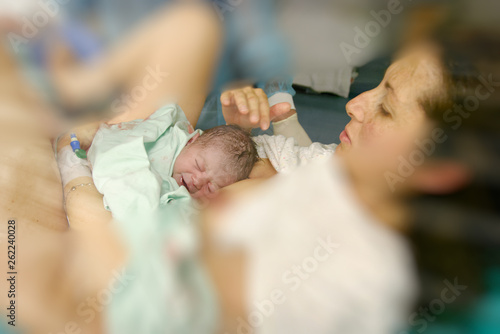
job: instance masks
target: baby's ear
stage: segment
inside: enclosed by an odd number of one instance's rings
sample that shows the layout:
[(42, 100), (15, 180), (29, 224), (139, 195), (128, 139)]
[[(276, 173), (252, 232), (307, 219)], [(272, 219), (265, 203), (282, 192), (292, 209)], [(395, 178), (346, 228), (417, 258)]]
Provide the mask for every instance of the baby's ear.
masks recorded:
[(200, 135), (201, 134), (197, 133), (190, 139), (189, 140), (187, 144), (188, 145), (196, 141), (200, 136)]

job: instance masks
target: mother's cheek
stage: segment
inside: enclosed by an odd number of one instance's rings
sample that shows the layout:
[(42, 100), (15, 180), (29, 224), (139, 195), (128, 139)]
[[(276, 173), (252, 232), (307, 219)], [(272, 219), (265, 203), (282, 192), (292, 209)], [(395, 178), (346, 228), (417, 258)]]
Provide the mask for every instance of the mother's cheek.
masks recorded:
[(379, 145), (380, 141), (383, 141), (384, 137), (387, 133), (387, 129), (381, 126), (374, 123), (368, 123), (364, 125), (360, 134), (360, 144), (366, 146), (370, 147)]
[(388, 123), (386, 124), (368, 124), (366, 128), (365, 145), (370, 151), (375, 152), (380, 156), (386, 159), (393, 159), (406, 152), (406, 150), (410, 148), (414, 139), (413, 133), (404, 127), (399, 126), (395, 123)]

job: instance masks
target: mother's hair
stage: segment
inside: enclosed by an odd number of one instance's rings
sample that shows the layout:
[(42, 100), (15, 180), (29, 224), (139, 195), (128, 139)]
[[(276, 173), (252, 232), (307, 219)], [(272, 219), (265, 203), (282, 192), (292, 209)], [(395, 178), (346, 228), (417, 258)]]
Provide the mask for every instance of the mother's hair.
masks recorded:
[[(452, 305), (457, 309), (461, 306), (470, 307), (469, 302), (484, 292), (485, 276), (487, 269), (500, 263), (500, 176), (498, 169), (500, 165), (500, 93), (493, 90), (493, 86), (481, 90), (492, 94), (486, 99), (478, 99), (477, 88), (500, 71), (500, 38), (488, 32), (480, 31), (466, 33), (462, 30), (456, 31), (449, 27), (438, 39), (443, 47), (442, 60), (446, 84), (440, 92), (436, 92), (437, 97), (421, 103), (426, 112), (436, 126), (444, 130), (447, 140), (438, 146), (429, 160), (436, 162), (443, 160), (461, 165), (470, 173), (469, 183), (457, 191), (447, 195), (422, 194), (413, 201), (414, 220), (410, 238), (413, 242), (422, 283), (421, 305), (428, 305), (443, 288), (444, 278), (453, 281), (457, 276), (460, 284), (468, 285), (467, 292)], [(460, 116), (460, 122), (449, 123), (449, 115)], [(464, 110), (463, 114), (454, 114), (450, 109), (454, 107)], [(466, 104), (467, 99), (480, 101), (474, 105)]]
[(447, 111), (453, 108), (454, 104), (462, 104), (464, 100), (470, 93), (471, 89), (477, 86), (478, 82), (478, 72), (469, 59), (461, 51), (456, 49), (458, 46), (448, 39), (441, 33), (433, 38), (432, 43), (438, 46), (438, 56), (439, 72), (435, 75), (441, 75), (442, 86), (435, 90), (428, 90), (422, 94), (418, 102), (430, 119), (439, 122), (443, 120)]

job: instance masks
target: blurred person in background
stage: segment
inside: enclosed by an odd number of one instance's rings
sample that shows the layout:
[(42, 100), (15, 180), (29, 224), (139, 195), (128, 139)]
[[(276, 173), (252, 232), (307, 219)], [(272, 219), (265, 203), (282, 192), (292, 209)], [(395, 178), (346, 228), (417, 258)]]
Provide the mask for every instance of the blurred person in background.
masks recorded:
[[(154, 19), (155, 14), (177, 1), (138, 1), (117, 2), (110, 0), (78, 1), (60, 5), (55, 2), (48, 5), (54, 14), (50, 24), (28, 41), (11, 37), (11, 42), (16, 50), (25, 51), (26, 67), (42, 91), (73, 117), (84, 116), (90, 111), (118, 113), (133, 108), (137, 101), (125, 98), (133, 89), (123, 72), (146, 76), (152, 71), (138, 66), (137, 57), (146, 57), (152, 51), (138, 47), (139, 43), (130, 42), (135, 38), (130, 36)], [(275, 23), (273, 2), (261, 1), (227, 3), (223, 1), (202, 1), (213, 7), (224, 27), (216, 73), (210, 88), (211, 93), (204, 94), (205, 100), (202, 115), (202, 128), (206, 129), (218, 125), (225, 124), (222, 112), (221, 94), (225, 91), (232, 99), (228, 99), (226, 107), (239, 105), (243, 112), (259, 113), (259, 107), (254, 104), (254, 98), (259, 102), (264, 98), (251, 87), (263, 89), (266, 97), (270, 99), (271, 115), (274, 122), (285, 121), (298, 124), (293, 98), (295, 92), (291, 86), (290, 59), (286, 44)], [(311, 143), (303, 129), (298, 142), (306, 146)], [(24, 17), (30, 17), (36, 6), (28, 6)], [(261, 126), (265, 131), (270, 125), (265, 120)], [(164, 65), (160, 62), (151, 67), (156, 70)], [(111, 68), (121, 66), (116, 64), (122, 64), (123, 68), (114, 72)], [(26, 29), (23, 21), (17, 24)], [(259, 124), (260, 116), (254, 123)]]

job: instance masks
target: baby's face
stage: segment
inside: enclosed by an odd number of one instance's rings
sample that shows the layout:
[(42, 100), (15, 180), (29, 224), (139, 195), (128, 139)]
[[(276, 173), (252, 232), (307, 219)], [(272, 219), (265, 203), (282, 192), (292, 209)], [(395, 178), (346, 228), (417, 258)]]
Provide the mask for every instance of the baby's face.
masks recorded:
[(225, 171), (223, 162), (224, 156), (218, 149), (209, 146), (204, 148), (194, 143), (187, 145), (180, 153), (174, 164), (173, 173), (172, 177), (175, 179), (179, 186), (185, 186), (193, 198), (208, 198), (213, 197), (218, 190), (235, 182), (234, 176)]

